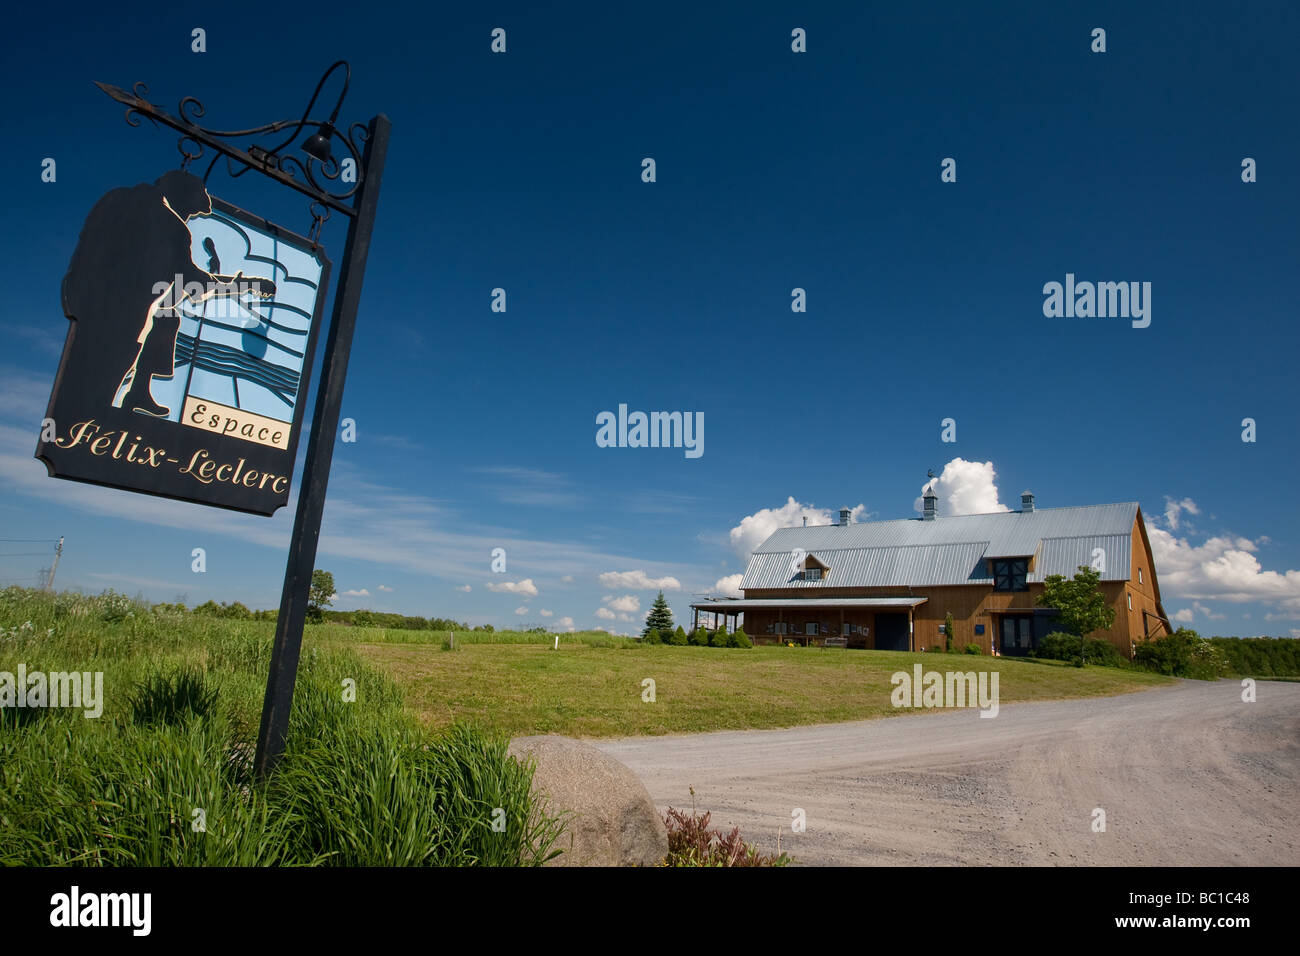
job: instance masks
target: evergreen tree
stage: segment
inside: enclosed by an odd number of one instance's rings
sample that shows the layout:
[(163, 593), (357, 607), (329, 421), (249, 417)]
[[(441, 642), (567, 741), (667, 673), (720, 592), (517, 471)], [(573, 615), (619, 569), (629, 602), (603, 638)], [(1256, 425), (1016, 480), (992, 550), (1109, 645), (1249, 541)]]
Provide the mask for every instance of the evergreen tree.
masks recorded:
[(649, 634), (650, 630), (657, 630), (661, 635), (673, 631), (674, 627), (672, 612), (661, 589), (654, 601), (646, 620), (643, 632), (643, 637)]

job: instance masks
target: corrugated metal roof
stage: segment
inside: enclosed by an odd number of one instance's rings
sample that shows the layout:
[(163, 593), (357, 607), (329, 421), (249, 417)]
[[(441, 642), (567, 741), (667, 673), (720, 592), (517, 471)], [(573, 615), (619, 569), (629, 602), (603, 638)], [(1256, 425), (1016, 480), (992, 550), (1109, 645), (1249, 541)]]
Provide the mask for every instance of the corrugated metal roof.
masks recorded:
[[(1127, 580), (1131, 563), (1131, 534), (1138, 507), (1136, 502), (1114, 504), (960, 516), (942, 516), (934, 520), (906, 519), (855, 524), (778, 529), (754, 551), (740, 585), (742, 589), (785, 588), (813, 590), (840, 587), (928, 586), (991, 583), (985, 564), (986, 558), (1038, 555), (1030, 580), (1039, 582), (1050, 573), (1071, 576), (1079, 565), (1092, 565), (1094, 548), (1105, 550), (1104, 580)], [(801, 550), (817, 557), (831, 569), (820, 581), (794, 580), (791, 556)]]
[(1060, 574), (1068, 578), (1073, 577), (1079, 566), (1095, 566), (1095, 550), (1101, 549), (1101, 580), (1127, 580), (1131, 573), (1131, 533), (1121, 534), (1071, 538), (1052, 538), (1043, 540), (1038, 559), (1027, 580), (1040, 583), (1049, 575)]
[(823, 550), (809, 553), (830, 568), (821, 580), (805, 581), (792, 568), (792, 556), (789, 552), (757, 553), (753, 555), (740, 584), (741, 589), (788, 588), (810, 589), (844, 587), (931, 586), (955, 583), (992, 583), (982, 560), (987, 542)]
[(929, 600), (924, 597), (881, 597), (879, 598), (810, 598), (784, 599), (745, 599), (706, 601), (692, 604), (693, 609), (712, 611), (737, 611), (741, 610), (774, 607), (788, 608), (792, 606), (805, 607), (891, 607), (902, 608), (919, 606)]

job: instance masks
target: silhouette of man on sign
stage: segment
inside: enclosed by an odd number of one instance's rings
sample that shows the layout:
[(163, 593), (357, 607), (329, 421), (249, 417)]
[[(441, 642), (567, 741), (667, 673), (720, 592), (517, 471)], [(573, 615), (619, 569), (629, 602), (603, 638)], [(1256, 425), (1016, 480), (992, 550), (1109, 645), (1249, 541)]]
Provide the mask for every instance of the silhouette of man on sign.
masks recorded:
[[(181, 306), (186, 300), (197, 303), (216, 296), (236, 297), (249, 292), (266, 299), (275, 296), (275, 283), (265, 278), (221, 274), (198, 267), (191, 258), (192, 238), (186, 221), (212, 212), (211, 200), (200, 178), (176, 169), (163, 175), (154, 183), (110, 191), (94, 206), (86, 221), (62, 287), (63, 312), (75, 323), (71, 350), (63, 375), (82, 392), (107, 404), (165, 418), (171, 410), (155, 402), (149, 390), (153, 378), (173, 376)], [(209, 242), (210, 268), (220, 269), (215, 250)]]

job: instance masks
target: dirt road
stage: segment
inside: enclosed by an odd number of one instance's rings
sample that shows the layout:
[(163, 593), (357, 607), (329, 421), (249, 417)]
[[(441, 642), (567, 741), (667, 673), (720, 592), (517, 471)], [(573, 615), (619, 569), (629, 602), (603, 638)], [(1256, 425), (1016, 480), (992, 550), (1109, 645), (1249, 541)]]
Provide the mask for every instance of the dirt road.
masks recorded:
[[(696, 808), (711, 811), (717, 827), (739, 826), (744, 837), (769, 851), (779, 843), (802, 863), (814, 865), (1299, 865), (1300, 848), (1300, 683), (1259, 682), (1255, 703), (1243, 703), (1239, 681), (1183, 682), (1175, 686), (1108, 698), (1004, 705), (995, 719), (980, 718), (977, 710), (926, 712), (880, 720), (789, 729), (591, 741), (641, 775), (658, 807), (689, 807), (694, 786)], [(806, 833), (792, 833), (792, 812), (798, 807), (806, 814)], [(1105, 812), (1105, 832), (1093, 832), (1096, 809)]]

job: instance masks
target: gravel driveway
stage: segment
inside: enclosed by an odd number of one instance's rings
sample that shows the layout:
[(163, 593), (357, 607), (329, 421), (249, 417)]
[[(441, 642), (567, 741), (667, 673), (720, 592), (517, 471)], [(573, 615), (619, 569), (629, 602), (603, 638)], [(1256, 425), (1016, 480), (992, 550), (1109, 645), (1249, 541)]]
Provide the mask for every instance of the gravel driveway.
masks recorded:
[[(769, 851), (779, 843), (802, 863), (814, 865), (1299, 865), (1300, 844), (1300, 683), (1259, 682), (1256, 703), (1243, 703), (1238, 680), (1213, 683), (1181, 681), (1175, 686), (1105, 698), (1003, 705), (996, 719), (979, 718), (977, 710), (932, 712), (861, 722), (771, 730), (590, 741), (637, 772), (660, 808), (691, 806), (690, 786), (698, 809), (711, 811), (715, 827), (739, 826), (743, 837)], [(792, 810), (806, 814), (806, 833), (792, 833)], [(1105, 832), (1094, 832), (1094, 810), (1105, 811)]]

